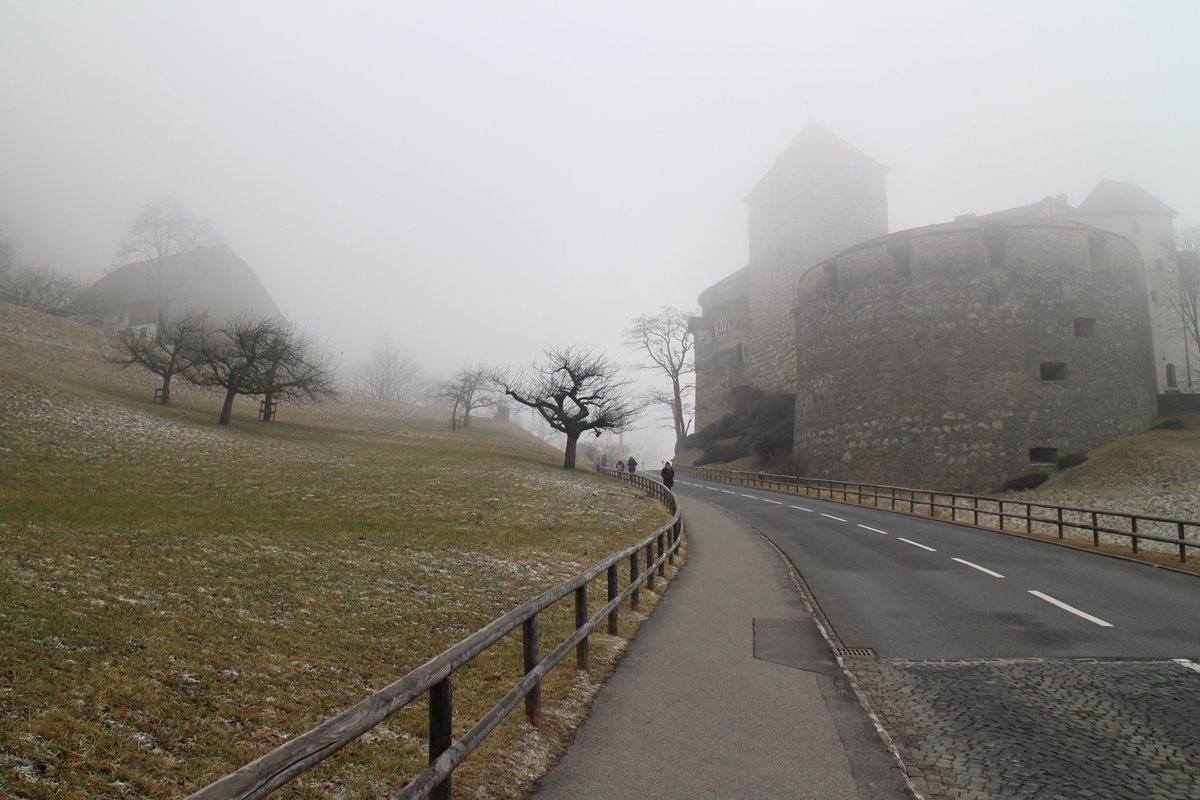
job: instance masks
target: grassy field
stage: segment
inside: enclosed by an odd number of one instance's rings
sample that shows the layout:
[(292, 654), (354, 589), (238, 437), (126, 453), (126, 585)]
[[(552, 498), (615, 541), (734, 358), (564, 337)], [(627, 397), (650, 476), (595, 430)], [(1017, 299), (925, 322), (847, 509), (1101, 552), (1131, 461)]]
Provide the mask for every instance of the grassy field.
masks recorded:
[[(177, 386), (170, 409), (152, 404), (153, 376), (105, 363), (106, 334), (0, 303), (0, 717), (0, 795), (37, 798), (158, 797), (186, 795), (377, 690), (519, 603), (648, 533), (667, 519), (660, 505), (588, 470), (562, 471), (560, 454), (514, 426), (480, 419), (469, 432), (450, 433), (441, 417), (350, 399), (311, 410), (281, 405), (277, 423), (259, 424), (249, 403), (238, 406), (232, 427), (216, 426), (219, 399), (189, 387)], [(538, 729), (512, 718), (456, 776), (456, 797), (520, 797), (563, 745), (597, 685), (619, 656), (625, 639), (600, 635), (593, 640), (594, 674), (559, 668), (544, 689), (550, 705)], [(424, 766), (424, 705), (399, 714), (331, 762), (279, 793), (288, 797), (356, 797), (393, 792)], [(454, 688), (459, 731), (520, 677), (520, 643), (514, 638), (464, 671)], [(544, 643), (574, 626), (566, 606), (543, 623)], [(642, 617), (624, 613), (626, 636)]]

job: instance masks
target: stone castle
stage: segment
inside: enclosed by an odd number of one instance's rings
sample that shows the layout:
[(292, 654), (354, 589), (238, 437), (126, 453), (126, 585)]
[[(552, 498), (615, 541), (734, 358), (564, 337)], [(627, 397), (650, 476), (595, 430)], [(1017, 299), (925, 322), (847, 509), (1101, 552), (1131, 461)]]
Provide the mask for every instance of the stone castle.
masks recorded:
[(701, 315), (690, 322), (696, 341), (696, 430), (731, 412), (745, 388), (795, 395), (794, 455), (806, 475), (884, 484), (978, 491), (995, 489), (1003, 480), (1150, 425), (1159, 393), (1191, 389), (1191, 373), (1175, 316), (1161, 295), (1171, 277), (1163, 242), (1173, 234), (1174, 211), (1135, 185), (1105, 180), (1075, 209), (1061, 195), (1032, 205), (889, 234), (884, 167), (816, 123), (808, 123), (746, 198), (749, 211), (749, 264), (700, 294)]

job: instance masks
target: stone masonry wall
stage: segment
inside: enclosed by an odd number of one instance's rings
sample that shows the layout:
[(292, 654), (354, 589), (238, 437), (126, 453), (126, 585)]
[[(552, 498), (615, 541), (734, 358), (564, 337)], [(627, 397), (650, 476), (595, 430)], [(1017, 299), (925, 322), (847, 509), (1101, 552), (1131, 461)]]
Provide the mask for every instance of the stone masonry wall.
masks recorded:
[(749, 209), (750, 256), (749, 279), (750, 340), (749, 369), (754, 386), (768, 392), (793, 393), (796, 357), (794, 318), (797, 280), (806, 269), (844, 249), (887, 233), (886, 193), (882, 173), (873, 169), (808, 167), (787, 181), (779, 180), (757, 194)]
[(1076, 223), (1026, 220), (1007, 224), (956, 223), (897, 234), (857, 247), (809, 270), (798, 280), (796, 452), (808, 474), (888, 484), (964, 490), (993, 490), (1005, 479), (1026, 471), (1051, 449), (1059, 455), (1084, 451), (1118, 436), (1147, 428), (1156, 411), (1146, 290), (1137, 250), (1124, 238)]

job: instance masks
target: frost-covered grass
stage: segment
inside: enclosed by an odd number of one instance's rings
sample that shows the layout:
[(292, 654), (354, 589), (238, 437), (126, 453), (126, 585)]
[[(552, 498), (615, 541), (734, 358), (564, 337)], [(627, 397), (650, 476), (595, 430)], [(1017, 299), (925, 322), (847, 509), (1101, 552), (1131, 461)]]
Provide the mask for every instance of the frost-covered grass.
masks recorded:
[[(480, 419), (467, 434), (446, 432), (443, 420), (356, 400), (309, 410), (281, 406), (279, 423), (258, 424), (249, 405), (239, 406), (230, 429), (215, 425), (219, 401), (198, 391), (177, 390), (178, 406), (166, 409), (151, 404), (153, 377), (104, 363), (105, 335), (80, 326), (0, 304), (0, 777), (0, 795), (23, 797), (159, 797), (185, 795), (360, 700), (511, 608), (653, 530), (666, 519), (661, 507), (627, 488), (586, 471), (563, 472), (556, 453), (516, 428)], [(546, 720), (535, 730), (516, 715), (456, 776), (456, 796), (519, 797), (566, 740), (595, 687), (622, 650), (624, 640), (600, 635), (592, 643), (596, 674), (580, 676), (565, 663), (546, 683)], [(284, 793), (291, 797), (387, 795), (424, 766), (425, 706), (404, 711)], [(460, 731), (520, 677), (520, 642), (514, 636), (460, 673), (454, 689)], [(555, 641), (574, 625), (568, 605), (543, 620), (543, 642)], [(639, 619), (624, 613), (625, 634)]]

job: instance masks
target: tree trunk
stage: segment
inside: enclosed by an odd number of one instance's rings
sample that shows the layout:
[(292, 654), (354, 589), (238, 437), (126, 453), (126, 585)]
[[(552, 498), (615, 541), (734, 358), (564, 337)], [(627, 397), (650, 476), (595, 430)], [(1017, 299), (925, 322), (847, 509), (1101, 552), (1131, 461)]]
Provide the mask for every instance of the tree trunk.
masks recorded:
[(682, 402), (680, 382), (677, 376), (672, 376), (674, 406), (673, 411), (673, 420), (675, 428), (676, 442), (676, 450), (680, 449), (683, 441), (687, 434), (684, 427)]
[(228, 388), (219, 418), (219, 425), (230, 425), (233, 404), (237, 393), (234, 388)]
[(165, 406), (169, 405), (170, 393), (171, 373), (168, 372), (161, 377), (163, 377), (161, 391), (161, 404)]
[(575, 469), (577, 444), (580, 433), (577, 432), (573, 434), (568, 433), (564, 453), (564, 469)]

